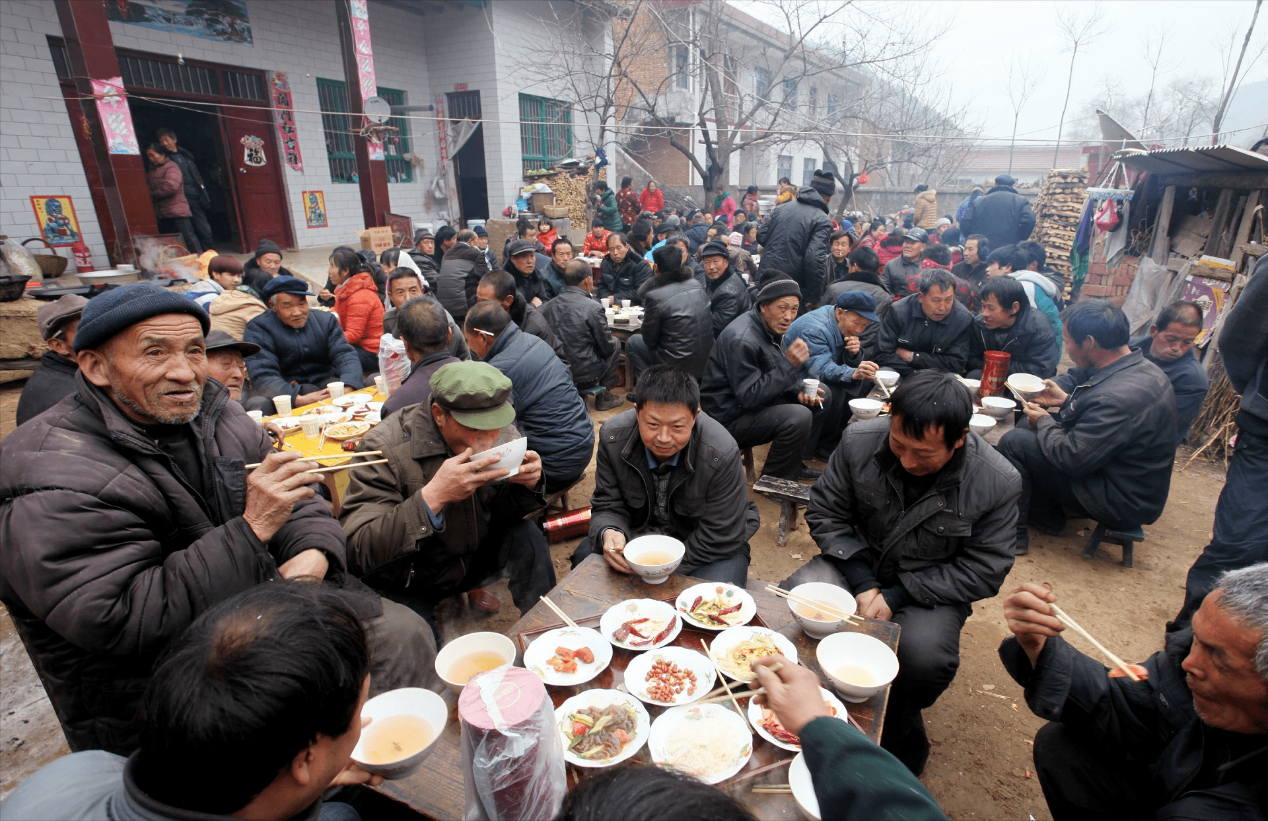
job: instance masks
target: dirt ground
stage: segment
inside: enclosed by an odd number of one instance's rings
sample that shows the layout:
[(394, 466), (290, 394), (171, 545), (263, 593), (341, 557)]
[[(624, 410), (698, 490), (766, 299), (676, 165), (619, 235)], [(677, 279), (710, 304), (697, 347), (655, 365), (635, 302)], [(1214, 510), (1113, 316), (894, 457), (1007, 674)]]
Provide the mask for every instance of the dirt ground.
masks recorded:
[[(1042, 722), (1027, 710), (1021, 689), (1005, 674), (995, 651), (1007, 634), (1001, 602), (1010, 589), (1025, 582), (1051, 582), (1063, 607), (1126, 660), (1141, 660), (1162, 647), (1163, 624), (1177, 612), (1181, 603), (1185, 573), (1209, 538), (1214, 507), (1223, 482), (1223, 465), (1200, 461), (1181, 471), (1192, 450), (1184, 446), (1178, 451), (1168, 505), (1159, 522), (1145, 528), (1146, 542), (1136, 546), (1134, 568), (1121, 567), (1118, 546), (1103, 547), (1094, 560), (1080, 558), (1092, 526), (1086, 521), (1071, 521), (1060, 538), (1033, 533), (1030, 554), (1018, 559), (998, 597), (976, 603), (962, 634), (960, 672), (950, 688), (925, 715), (933, 750), (922, 780), (952, 819), (1051, 819), (1032, 769), (1032, 738)], [(0, 631), (0, 795), (46, 761), (66, 751), (49, 705), (5, 615)], [(803, 523), (790, 535), (785, 549), (774, 546), (779, 507), (753, 494), (763, 523), (752, 543), (750, 578), (779, 582), (818, 552)], [(493, 588), (504, 604), (497, 615), (473, 618), (459, 598), (444, 603), (438, 611), (444, 639), (475, 629), (506, 631), (518, 617), (503, 580)], [(0, 386), (0, 436), (11, 432), (20, 384)], [(551, 545), (557, 577), (568, 573), (568, 559), (578, 540)], [(593, 468), (568, 497), (572, 507), (587, 506), (593, 483)], [(611, 411), (591, 414), (596, 426), (630, 405)], [(759, 468), (766, 448), (756, 448)], [(1092, 651), (1075, 638), (1077, 648)]]

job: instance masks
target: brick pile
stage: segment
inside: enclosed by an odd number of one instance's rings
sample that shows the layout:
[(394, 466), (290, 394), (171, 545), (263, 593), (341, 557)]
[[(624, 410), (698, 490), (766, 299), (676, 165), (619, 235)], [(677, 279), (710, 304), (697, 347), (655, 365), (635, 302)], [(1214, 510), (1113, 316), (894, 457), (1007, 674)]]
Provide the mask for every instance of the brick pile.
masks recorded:
[(1072, 277), (1070, 254), (1086, 197), (1087, 171), (1080, 169), (1054, 169), (1049, 173), (1033, 206), (1036, 219), (1036, 224), (1030, 239), (1043, 245), (1047, 254), (1047, 263), (1053, 269), (1063, 274), (1068, 283)]

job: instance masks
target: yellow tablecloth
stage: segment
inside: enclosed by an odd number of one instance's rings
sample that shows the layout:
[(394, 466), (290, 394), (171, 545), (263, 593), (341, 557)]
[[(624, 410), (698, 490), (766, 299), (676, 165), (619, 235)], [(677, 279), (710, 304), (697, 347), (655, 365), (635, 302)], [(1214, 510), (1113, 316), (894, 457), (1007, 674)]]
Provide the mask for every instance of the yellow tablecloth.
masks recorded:
[[(298, 451), (305, 457), (323, 465), (330, 466), (341, 464), (349, 460), (355, 454), (342, 449), (343, 442), (329, 439), (325, 440), (323, 447), (318, 448), (319, 438), (309, 438), (298, 428), (288, 432), (285, 438), (286, 449)], [(365, 395), (368, 401), (385, 401), (387, 397), (377, 393), (372, 386), (356, 391), (349, 391), (346, 395)], [(303, 412), (317, 406), (335, 407), (329, 399), (316, 404), (294, 409), (290, 415), (294, 417), (302, 416)], [(346, 490), (349, 471), (345, 470), (334, 473), (340, 493)], [(264, 418), (271, 420), (279, 417), (273, 416)]]

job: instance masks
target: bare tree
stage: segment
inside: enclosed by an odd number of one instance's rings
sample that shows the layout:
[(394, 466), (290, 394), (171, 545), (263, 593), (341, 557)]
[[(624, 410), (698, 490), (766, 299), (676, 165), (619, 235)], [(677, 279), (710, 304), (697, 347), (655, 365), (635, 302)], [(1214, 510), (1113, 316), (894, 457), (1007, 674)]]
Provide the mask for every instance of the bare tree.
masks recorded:
[[(1229, 105), (1242, 79), (1245, 75), (1242, 71), (1243, 62), (1249, 48), (1257, 19), (1263, 0), (1256, 0), (1254, 12), (1244, 38), (1235, 64), (1230, 72), (1227, 71), (1227, 58), (1226, 62), (1226, 89), (1213, 117), (1211, 143), (1216, 144), (1221, 127)], [(1261, 46), (1254, 55), (1250, 64), (1247, 68), (1247, 72), (1264, 52), (1265, 47)]]
[(1151, 69), (1149, 90), (1144, 103), (1138, 135), (1143, 137), (1146, 131), (1149, 116), (1153, 101), (1157, 80), (1160, 73), (1166, 73), (1178, 63), (1176, 58), (1166, 56), (1167, 46), (1172, 37), (1173, 29), (1169, 26), (1159, 30), (1155, 30), (1146, 35), (1143, 43), (1144, 59)]
[(1099, 3), (1085, 15), (1080, 15), (1073, 6), (1063, 5), (1058, 7), (1056, 26), (1065, 43), (1063, 50), (1070, 53), (1070, 60), (1066, 92), (1059, 124), (1056, 145), (1054, 149), (1053, 166), (1058, 162), (1061, 138), (1073, 82), (1074, 70), (1079, 50), (1096, 42), (1106, 32)]
[(1010, 142), (1008, 174), (1011, 174), (1012, 170), (1017, 130), (1020, 114), (1037, 86), (1037, 75), (1034, 62), (1029, 56), (1023, 63), (1015, 54), (1009, 65), (1006, 84), (1006, 92), (1014, 115), (1012, 133)]

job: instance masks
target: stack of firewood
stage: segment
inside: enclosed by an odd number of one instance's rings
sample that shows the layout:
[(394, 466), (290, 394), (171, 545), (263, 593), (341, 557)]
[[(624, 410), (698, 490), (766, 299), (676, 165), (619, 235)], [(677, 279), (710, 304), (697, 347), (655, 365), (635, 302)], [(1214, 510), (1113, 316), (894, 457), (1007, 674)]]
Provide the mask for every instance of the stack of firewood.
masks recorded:
[[(560, 171), (550, 175), (533, 177), (530, 182), (537, 183), (543, 182), (550, 187), (554, 194), (555, 204), (566, 207), (575, 234), (582, 237), (589, 229), (590, 218), (586, 215), (593, 212), (587, 209), (586, 193), (587, 183), (593, 179), (593, 175), (578, 176), (576, 172)], [(600, 169), (599, 178), (606, 179), (606, 169)]]
[(1086, 196), (1087, 172), (1081, 169), (1055, 169), (1049, 173), (1033, 206), (1037, 222), (1030, 238), (1043, 245), (1047, 254), (1047, 264), (1070, 280), (1072, 273), (1070, 257)]

